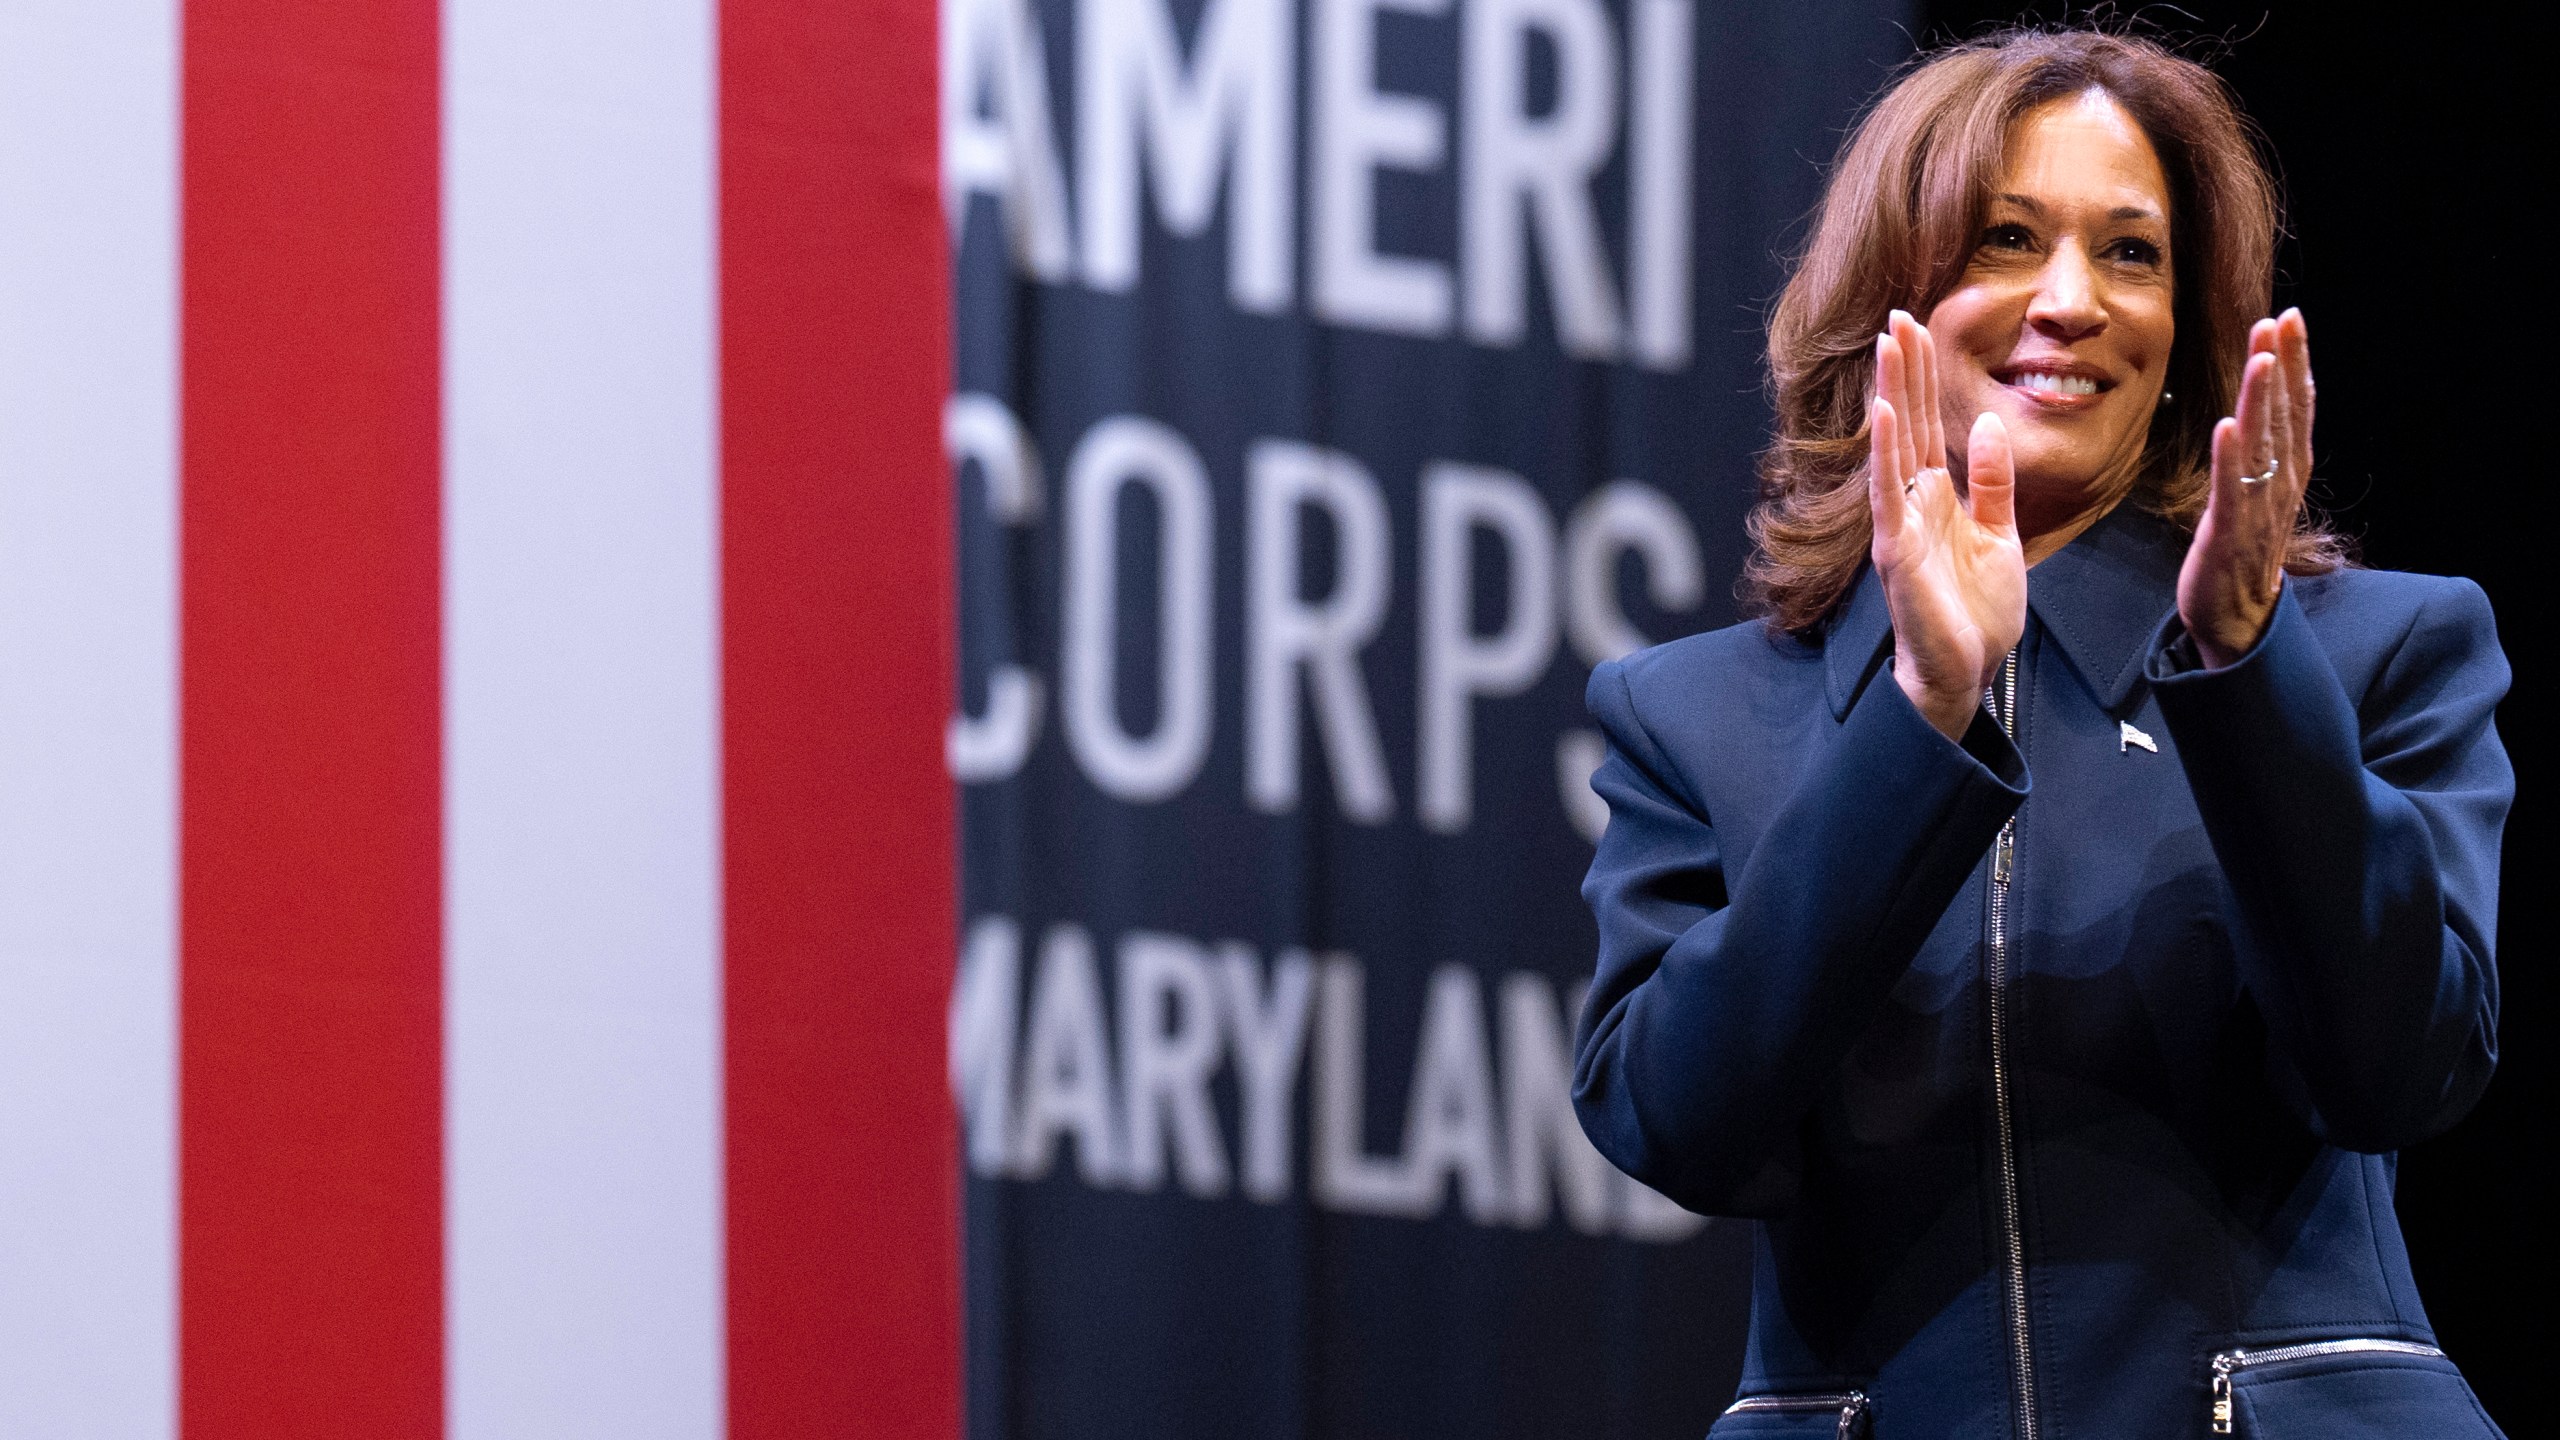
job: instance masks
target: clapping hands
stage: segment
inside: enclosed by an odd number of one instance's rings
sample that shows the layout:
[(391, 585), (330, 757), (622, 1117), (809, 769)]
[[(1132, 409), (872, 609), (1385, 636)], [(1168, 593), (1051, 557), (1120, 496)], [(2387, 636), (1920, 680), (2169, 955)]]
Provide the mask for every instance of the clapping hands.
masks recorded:
[(1895, 639), (1894, 679), (1921, 714), (1950, 739), (1961, 737), (1980, 705), (1981, 695), (2024, 630), (2027, 578), (2014, 501), (2014, 471), (2005, 426), (1989, 412), (1976, 419), (1966, 448), (1967, 483), (1960, 497), (1950, 475), (1933, 339), (1913, 317), (1897, 309), (1877, 342), (1877, 382), (1870, 415), (1869, 495), (1873, 522), (1872, 561), (1883, 580)]
[[(1876, 390), (1870, 413), (1869, 495), (1873, 524), (1871, 558), (1883, 580), (1895, 638), (1894, 679), (1922, 714), (1951, 739), (1962, 736), (1998, 667), (2023, 632), (2027, 588), (2025, 559), (2016, 517), (2014, 470), (2006, 427), (1990, 412), (1977, 417), (1965, 447), (1967, 481), (1960, 495), (1950, 475), (1933, 340), (1925, 326), (1898, 309), (1877, 341)], [(2225, 666), (2247, 653), (2264, 633), (2281, 592), (2284, 561), (2310, 475), (2314, 394), (2305, 321), (2297, 308), (2253, 327), (2236, 413), (2221, 420), (2213, 433), (2210, 497), (2178, 579), (2178, 611), (2207, 666)]]
[(2283, 563), (2312, 467), (2310, 442), (2314, 400), (2305, 322), (2298, 308), (2253, 326), (2236, 415), (2219, 420), (2212, 438), (2210, 496), (2178, 580), (2178, 611), (2206, 665), (2219, 668), (2247, 653), (2264, 633), (2280, 593)]

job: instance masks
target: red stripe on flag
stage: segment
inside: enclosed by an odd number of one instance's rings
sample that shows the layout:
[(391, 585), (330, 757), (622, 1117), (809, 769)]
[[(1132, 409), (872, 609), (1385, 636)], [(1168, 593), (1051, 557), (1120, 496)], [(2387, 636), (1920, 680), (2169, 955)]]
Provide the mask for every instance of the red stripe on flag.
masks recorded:
[(442, 1440), (437, 16), (433, 0), (187, 0), (183, 83), (180, 1411), (187, 1440)]
[(938, 191), (935, 5), (929, 0), (822, 6), (793, 0), (731, 0), (720, 9), (726, 1136), (729, 1402), (733, 1440), (958, 1433), (957, 1135), (944, 1080), (942, 1022), (956, 943), (954, 803), (940, 748), (950, 703), (951, 547), (939, 419), (949, 375), (948, 280)]

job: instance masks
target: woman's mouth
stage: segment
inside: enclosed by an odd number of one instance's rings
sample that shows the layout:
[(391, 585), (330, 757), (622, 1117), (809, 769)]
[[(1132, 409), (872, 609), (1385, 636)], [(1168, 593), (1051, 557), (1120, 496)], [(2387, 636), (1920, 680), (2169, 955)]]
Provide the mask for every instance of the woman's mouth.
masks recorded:
[(2096, 374), (2076, 368), (2064, 369), (2021, 366), (1994, 371), (1994, 378), (2005, 387), (2017, 392), (2041, 407), (2054, 410), (2084, 409), (2113, 385)]
[(2031, 392), (2070, 395), (2095, 395), (2100, 391), (2096, 381), (2085, 376), (2052, 374), (2040, 372), (2025, 372), (2009, 383)]

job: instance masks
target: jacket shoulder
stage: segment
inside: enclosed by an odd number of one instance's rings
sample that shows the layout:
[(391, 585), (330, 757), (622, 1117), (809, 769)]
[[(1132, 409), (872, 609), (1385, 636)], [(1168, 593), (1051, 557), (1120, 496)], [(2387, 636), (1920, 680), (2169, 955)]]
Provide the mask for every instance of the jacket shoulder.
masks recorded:
[(1771, 631), (1762, 620), (1753, 619), (1669, 641), (1631, 654), (1616, 663), (1637, 706), (1649, 712), (1667, 696), (1683, 707), (1697, 705), (1700, 700), (1762, 685), (1794, 671), (1818, 671), (1822, 647)]
[(1670, 641), (1595, 667), (1586, 694), (1588, 708), (1613, 747), (1703, 810), (1742, 775), (1764, 769), (1769, 755), (1786, 749), (1811, 716), (1827, 713), (1821, 703), (1824, 670), (1820, 645), (1773, 632), (1754, 620)]
[(2507, 666), (2497, 638), (2494, 614), (2483, 590), (2467, 578), (2381, 570), (2345, 569), (2293, 580), (2305, 617), (2352, 694), (2369, 695), (2378, 682), (2396, 691), (2412, 676), (2439, 673), (2462, 675), (2459, 685), (2481, 687), (2503, 694), (2509, 679)]
[(2425, 611), (2447, 619), (2489, 618), (2486, 596), (2477, 584), (2467, 578), (2375, 569), (2343, 568), (2320, 575), (2297, 577), (2294, 581), (2307, 614), (2334, 623), (2377, 625), (2397, 631), (2408, 628)]

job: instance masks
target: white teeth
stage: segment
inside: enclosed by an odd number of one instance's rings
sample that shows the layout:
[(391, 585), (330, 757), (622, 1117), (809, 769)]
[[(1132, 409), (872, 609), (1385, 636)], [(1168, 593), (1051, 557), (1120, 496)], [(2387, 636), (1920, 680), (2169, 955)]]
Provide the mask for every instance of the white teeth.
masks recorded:
[(2039, 392), (2072, 395), (2094, 395), (2099, 391), (2095, 380), (2077, 375), (2059, 375), (2043, 372), (2028, 371), (2019, 373), (2014, 382), (2021, 388)]

